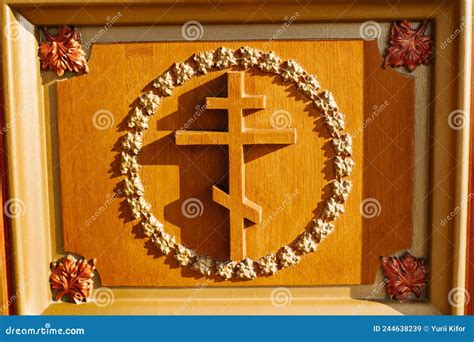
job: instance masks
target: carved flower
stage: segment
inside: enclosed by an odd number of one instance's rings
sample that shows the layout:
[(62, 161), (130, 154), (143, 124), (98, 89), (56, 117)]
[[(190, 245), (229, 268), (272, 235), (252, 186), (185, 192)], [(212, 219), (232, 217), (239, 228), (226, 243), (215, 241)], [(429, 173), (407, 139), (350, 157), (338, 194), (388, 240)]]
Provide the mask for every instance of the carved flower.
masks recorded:
[(338, 181), (340, 180), (335, 180), (330, 184), (332, 184), (333, 190), (333, 194), (340, 199), (344, 201), (347, 199), (350, 193), (352, 186), (352, 182), (348, 180), (344, 180)]
[(253, 260), (247, 257), (243, 260), (237, 263), (236, 268), (236, 274), (239, 278), (248, 280), (256, 278), (256, 273), (254, 269)]
[(153, 86), (158, 89), (160, 90), (163, 95), (169, 96), (171, 95), (174, 88), (175, 87), (173, 79), (170, 72), (169, 71), (159, 77), (153, 82)]
[(296, 243), (296, 247), (300, 252), (308, 254), (308, 253), (315, 252), (317, 248), (317, 243), (313, 240), (312, 236), (309, 232), (305, 232), (298, 240)]
[(195, 252), (192, 250), (182, 245), (178, 245), (174, 255), (174, 257), (180, 266), (187, 266), (191, 264), (196, 256)]
[(194, 55), (193, 59), (196, 63), (198, 67), (198, 71), (204, 74), (205, 74), (213, 68), (214, 64), (214, 53), (211, 51), (206, 51), (204, 52), (198, 53)]
[(335, 158), (335, 164), (336, 172), (338, 176), (348, 176), (352, 171), (355, 164), (353, 160), (349, 157), (344, 158), (337, 156)]
[(325, 122), (329, 129), (333, 134), (337, 132), (338, 131), (343, 130), (345, 126), (345, 119), (344, 114), (343, 114), (339, 112), (331, 112), (324, 116), (324, 118)]
[(285, 67), (282, 70), (281, 74), (283, 78), (285, 81), (289, 81), (298, 82), (300, 77), (304, 76), (305, 71), (304, 70), (298, 63), (292, 60), (290, 60), (285, 63)]
[(282, 71), (280, 69), (281, 59), (272, 51), (271, 51), (263, 55), (262, 61), (261, 61), (259, 65), (259, 68), (263, 71), (278, 74)]
[(160, 233), (162, 234), (157, 234), (153, 235), (151, 239), (155, 246), (165, 255), (169, 254), (176, 244), (176, 238), (172, 236), (167, 233)]
[(86, 302), (92, 293), (93, 287), (93, 282), (92, 277), (94, 276), (95, 264), (95, 260), (77, 260), (71, 254), (58, 261), (56, 260), (52, 262), (50, 279), (51, 289), (56, 292), (55, 299), (57, 301), (61, 300), (64, 296), (68, 296), (75, 303)]
[(343, 153), (349, 155), (353, 154), (352, 153), (352, 137), (348, 134), (347, 133), (342, 135), (338, 138), (333, 139), (332, 142), (335, 149), (337, 153)]
[(149, 118), (143, 114), (142, 110), (141, 110), (137, 107), (136, 106), (132, 113), (129, 117), (128, 122), (127, 124), (129, 128), (136, 128), (140, 130), (144, 130), (148, 129), (148, 124)]
[(259, 59), (262, 55), (261, 51), (255, 49), (247, 46), (246, 46), (239, 48), (239, 51), (241, 55), (241, 64), (246, 68), (252, 67), (258, 65), (259, 61)]
[(227, 280), (233, 277), (235, 267), (238, 263), (234, 261), (219, 261), (217, 262), (216, 263), (216, 271), (217, 275)]
[(413, 29), (411, 24), (408, 20), (404, 20), (393, 24), (391, 31), (391, 38), (390, 42), (391, 46), (387, 50), (384, 66), (398, 67), (405, 66), (411, 73), (419, 64), (428, 65), (433, 54), (433, 42), (429, 36), (424, 34), (428, 26), (426, 22), (421, 23), (416, 30)]
[(196, 260), (192, 265), (192, 269), (193, 269), (199, 272), (204, 275), (208, 275), (207, 276), (211, 275), (212, 271), (213, 262), (211, 258), (207, 256), (199, 256)]
[(334, 225), (331, 223), (326, 222), (321, 219), (317, 219), (313, 221), (314, 223), (313, 232), (318, 242), (320, 242), (326, 238), (328, 236), (334, 231)]
[(125, 179), (124, 184), (124, 191), (127, 196), (143, 196), (144, 192), (144, 187), (141, 181), (141, 180), (137, 174), (133, 174), (130, 178)]
[(138, 154), (142, 147), (143, 142), (142, 139), (142, 134), (141, 132), (135, 133), (131, 133), (129, 132), (124, 138), (122, 142), (122, 147), (133, 154)]
[(324, 215), (329, 218), (334, 219), (338, 218), (343, 212), (344, 214), (344, 208), (343, 204), (338, 202), (335, 198), (331, 198), (327, 201), (325, 210)]
[(296, 264), (300, 261), (300, 256), (296, 255), (292, 248), (287, 246), (283, 246), (280, 250), (278, 254), (278, 258), (280, 262), (281, 267), (284, 268), (290, 267)]
[(152, 115), (155, 113), (159, 106), (160, 102), (160, 98), (151, 91), (149, 91), (141, 96), (140, 97), (140, 102), (144, 107), (145, 111), (147, 115)]
[(276, 257), (273, 253), (268, 255), (264, 256), (257, 260), (256, 262), (262, 274), (268, 275), (272, 275), (276, 273), (278, 270), (278, 266)]
[(173, 69), (174, 72), (176, 76), (176, 83), (179, 85), (184, 83), (193, 77), (195, 73), (194, 69), (193, 69), (188, 63), (185, 62), (181, 63), (175, 63)]
[(147, 216), (151, 209), (151, 205), (146, 201), (144, 197), (140, 196), (141, 197), (133, 197), (126, 199), (129, 204), (133, 218), (138, 219), (143, 215), (143, 216)]
[(140, 168), (140, 166), (137, 161), (136, 156), (132, 155), (128, 155), (130, 154), (123, 152), (121, 153), (121, 157), (120, 172), (123, 174), (132, 173), (132, 174), (137, 172)]
[(234, 55), (234, 51), (226, 48), (225, 47), (221, 47), (216, 50), (216, 54), (217, 60), (215, 66), (220, 69), (228, 68), (230, 67), (238, 64), (236, 59)]
[(317, 97), (317, 92), (320, 88), (320, 84), (319, 83), (314, 75), (306, 75), (303, 80), (298, 82), (298, 87), (303, 93), (309, 97), (309, 98), (314, 99)]
[(40, 43), (39, 52), (42, 70), (52, 70), (56, 72), (58, 76), (62, 76), (65, 71), (72, 71), (77, 73), (81, 71), (88, 72), (88, 65), (85, 57), (85, 53), (82, 48), (79, 37), (79, 32), (74, 28), (66, 26), (60, 26), (58, 34), (55, 36), (50, 35), (46, 27), (42, 30), (47, 40), (47, 41)]
[(422, 296), (425, 285), (427, 282), (426, 276), (427, 272), (424, 258), (417, 258), (407, 252), (400, 258), (397, 257), (381, 258), (382, 267), (385, 277), (387, 293), (390, 297), (398, 300), (399, 301), (406, 301), (410, 292), (414, 293), (419, 298)]
[(158, 221), (154, 216), (150, 214), (149, 217), (141, 222), (143, 232), (146, 236), (151, 237), (151, 236), (163, 233), (163, 224)]
[(338, 107), (333, 95), (330, 91), (326, 90), (319, 94), (319, 96), (322, 101), (324, 107), (329, 109), (335, 112), (338, 111)]

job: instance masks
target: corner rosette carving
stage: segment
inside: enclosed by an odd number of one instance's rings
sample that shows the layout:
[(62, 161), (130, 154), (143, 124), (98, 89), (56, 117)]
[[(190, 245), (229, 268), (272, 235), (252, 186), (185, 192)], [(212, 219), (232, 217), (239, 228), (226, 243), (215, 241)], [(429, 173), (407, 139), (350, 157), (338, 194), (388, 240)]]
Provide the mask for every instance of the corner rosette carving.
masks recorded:
[(54, 295), (54, 300), (58, 301), (65, 299), (76, 304), (83, 302), (87, 302), (91, 296), (93, 288), (93, 279), (96, 260), (94, 259), (86, 260), (84, 259), (78, 260), (71, 255), (68, 255), (59, 260), (54, 260), (51, 264), (50, 285)]
[(418, 298), (422, 297), (427, 281), (427, 275), (426, 262), (424, 258), (419, 258), (415, 257), (408, 252), (407, 252), (400, 257), (381, 258), (382, 267), (385, 278), (386, 290), (391, 299), (395, 299), (401, 302), (407, 301), (410, 293), (412, 293)]
[(47, 40), (40, 44), (39, 51), (39, 55), (42, 69), (55, 71), (58, 76), (63, 76), (66, 70), (77, 73), (82, 72), (88, 73), (88, 66), (80, 39), (79, 32), (76, 28), (63, 25), (59, 27), (58, 35), (52, 36), (46, 27), (41, 30)]
[(426, 22), (421, 23), (416, 29), (412, 29), (412, 24), (408, 19), (392, 24), (390, 46), (386, 52), (384, 67), (390, 66), (394, 68), (404, 66), (411, 72), (419, 65), (428, 65), (434, 52), (432, 39), (427, 35), (425, 33), (428, 27)]

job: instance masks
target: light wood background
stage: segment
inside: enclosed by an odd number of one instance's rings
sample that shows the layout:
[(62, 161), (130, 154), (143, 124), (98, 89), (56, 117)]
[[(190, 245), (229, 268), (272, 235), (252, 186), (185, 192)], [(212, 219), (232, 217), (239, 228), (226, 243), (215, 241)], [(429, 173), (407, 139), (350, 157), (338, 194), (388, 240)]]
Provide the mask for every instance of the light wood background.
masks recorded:
[[(411, 246), (412, 217), (414, 81), (391, 71), (383, 71), (376, 43), (350, 40), (341, 41), (149, 43), (94, 45), (90, 61), (90, 74), (57, 83), (58, 125), (64, 240), (64, 250), (97, 259), (102, 286), (193, 286), (198, 282), (210, 285), (327, 285), (372, 283), (378, 268), (378, 256), (391, 254)], [(301, 263), (274, 276), (246, 282), (207, 281), (191, 270), (177, 267), (173, 259), (163, 257), (144, 239), (122, 200), (110, 200), (123, 177), (118, 175), (118, 141), (125, 133), (125, 118), (139, 92), (149, 89), (149, 82), (175, 62), (183, 61), (196, 52), (223, 46), (237, 48), (244, 45), (260, 48), (264, 45), (285, 59), (294, 59), (317, 76), (324, 88), (332, 90), (341, 109), (347, 116), (347, 131), (354, 133), (354, 149), (355, 171), (351, 177), (354, 189), (346, 205), (346, 213), (336, 222), (336, 232), (319, 247), (316, 253), (303, 258)], [(267, 109), (247, 114), (246, 126), (252, 128), (270, 128), (271, 113), (282, 109), (289, 112), (298, 136), (298, 144), (284, 147), (257, 146), (246, 149), (246, 192), (248, 197), (262, 206), (264, 225), (247, 227), (247, 254), (255, 259), (291, 241), (311, 223), (311, 219), (322, 210), (322, 201), (329, 195), (332, 166), (328, 135), (318, 113), (296, 89), (271, 76), (252, 71), (246, 71), (246, 91), (251, 95), (267, 95)], [(223, 259), (228, 256), (229, 232), (226, 209), (211, 201), (211, 189), (214, 184), (225, 186), (227, 169), (226, 150), (220, 147), (175, 146), (171, 134), (190, 121), (206, 96), (225, 95), (224, 70), (194, 79), (176, 89), (172, 97), (165, 99), (145, 135), (144, 147), (140, 159), (147, 199), (152, 203), (154, 213), (179, 240), (200, 253)], [(227, 117), (218, 111), (205, 111), (187, 129), (225, 130)], [(197, 198), (204, 203), (203, 215), (191, 220), (181, 214), (181, 205), (187, 198)], [(366, 198), (376, 198), (381, 204), (380, 216), (365, 220), (360, 213), (360, 202)], [(114, 123), (108, 130), (94, 128), (92, 117), (101, 109), (113, 113)], [(374, 107), (386, 102), (390, 103), (381, 114), (374, 116)], [(96, 217), (91, 224), (84, 224), (92, 215)]]

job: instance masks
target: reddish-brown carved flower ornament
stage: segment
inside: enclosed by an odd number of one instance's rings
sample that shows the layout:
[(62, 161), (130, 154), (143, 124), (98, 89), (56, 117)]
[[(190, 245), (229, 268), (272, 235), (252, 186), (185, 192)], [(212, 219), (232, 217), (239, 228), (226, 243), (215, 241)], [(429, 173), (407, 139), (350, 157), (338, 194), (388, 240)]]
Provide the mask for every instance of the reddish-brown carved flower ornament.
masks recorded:
[(39, 54), (41, 62), (41, 66), (43, 70), (52, 70), (56, 72), (58, 76), (62, 76), (65, 71), (72, 71), (77, 73), (83, 71), (86, 73), (88, 72), (88, 65), (85, 57), (85, 53), (82, 48), (79, 37), (79, 32), (74, 28), (62, 25), (64, 26), (60, 26), (58, 34), (54, 37), (48, 32), (47, 28), (42, 29), (45, 37), (46, 37), (47, 41), (41, 43), (39, 49)]
[(421, 23), (416, 30), (412, 28), (411, 24), (408, 20), (404, 20), (393, 24), (391, 31), (391, 38), (390, 42), (391, 46), (387, 50), (384, 66), (398, 67), (405, 66), (411, 73), (419, 64), (428, 65), (433, 54), (433, 43), (430, 37), (424, 34), (427, 28), (427, 23), (425, 22)]
[(414, 293), (419, 299), (423, 294), (424, 288), (427, 282), (426, 275), (427, 274), (425, 262), (424, 258), (417, 258), (407, 252), (401, 257), (390, 257), (388, 258), (382, 257), (381, 261), (384, 274), (387, 293), (392, 299), (396, 299), (400, 301), (407, 301), (409, 293)]
[(86, 302), (90, 297), (93, 287), (93, 282), (92, 277), (94, 276), (95, 264), (95, 260), (77, 260), (73, 256), (69, 255), (58, 261), (56, 260), (52, 262), (50, 279), (51, 289), (56, 292), (55, 299), (57, 301), (61, 300), (64, 296), (69, 296), (70, 300), (75, 303)]

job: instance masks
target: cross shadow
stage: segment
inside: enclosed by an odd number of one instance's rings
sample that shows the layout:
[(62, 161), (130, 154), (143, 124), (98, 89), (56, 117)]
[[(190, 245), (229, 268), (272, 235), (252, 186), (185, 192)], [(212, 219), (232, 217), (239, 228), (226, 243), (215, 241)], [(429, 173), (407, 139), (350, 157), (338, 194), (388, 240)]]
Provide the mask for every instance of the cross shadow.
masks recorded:
[[(179, 198), (165, 207), (164, 212), (165, 220), (181, 228), (181, 242), (203, 255), (208, 255), (217, 259), (227, 259), (229, 255), (229, 230), (220, 228), (229, 226), (229, 210), (212, 201), (212, 186), (215, 185), (228, 192), (228, 150), (226, 146), (208, 145), (197, 146), (193, 145), (176, 145), (174, 135), (171, 133), (144, 146), (139, 156), (140, 165), (174, 165), (179, 167)], [(226, 76), (222, 75), (191, 90), (179, 96), (178, 101), (178, 110), (158, 120), (155, 127), (159, 131), (175, 131), (181, 129), (192, 131), (227, 131), (227, 112), (223, 110), (204, 110), (205, 97), (210, 96), (222, 97), (226, 96)], [(264, 149), (252, 150), (251, 146), (244, 148), (251, 160), (285, 147), (287, 145), (268, 145)], [(204, 243), (209, 239), (215, 239), (213, 244)], [(252, 111), (247, 111), (246, 115), (252, 115)], [(250, 222), (246, 222), (247, 226), (254, 225)]]

